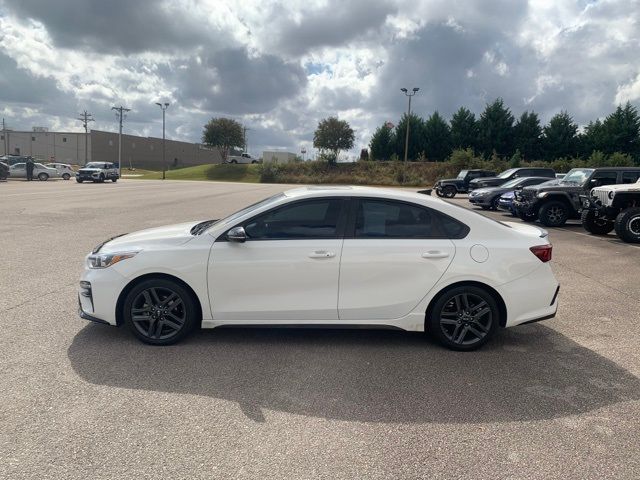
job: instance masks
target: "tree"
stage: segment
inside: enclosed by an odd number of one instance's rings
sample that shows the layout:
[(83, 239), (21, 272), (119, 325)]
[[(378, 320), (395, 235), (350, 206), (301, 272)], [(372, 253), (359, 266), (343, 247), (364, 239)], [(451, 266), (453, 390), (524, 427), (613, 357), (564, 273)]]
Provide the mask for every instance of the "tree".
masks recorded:
[(228, 154), (230, 148), (244, 148), (244, 134), (242, 125), (235, 120), (221, 117), (219, 118), (212, 118), (204, 127), (202, 138), (203, 143), (210, 146), (218, 147), (221, 152), (223, 161), (226, 161)]
[(423, 126), (424, 144), (425, 152), (428, 159), (434, 161), (443, 161), (451, 154), (451, 135), (450, 128), (446, 121), (436, 111), (427, 119)]
[(596, 151), (603, 152), (607, 146), (607, 136), (602, 123), (598, 118), (595, 122), (591, 121), (585, 128), (583, 134), (578, 136), (579, 149), (582, 156), (586, 158)]
[(452, 148), (457, 149), (477, 148), (478, 126), (475, 116), (471, 111), (461, 106), (460, 109), (453, 115), (450, 123), (451, 127), (451, 144)]
[(520, 153), (522, 158), (529, 161), (536, 160), (541, 158), (541, 142), (542, 130), (538, 116), (535, 112), (529, 112), (525, 111), (518, 120), (515, 125), (513, 131), (515, 149)]
[(405, 151), (405, 144), (407, 123), (409, 123), (409, 139), (407, 160), (416, 160), (424, 150), (423, 137), (423, 119), (412, 113), (408, 121), (406, 112), (396, 127), (395, 132), (396, 147), (395, 152), (400, 159), (404, 159)]
[(392, 125), (387, 122), (376, 129), (372, 137), (369, 145), (370, 147), (370, 158), (374, 160), (389, 160), (395, 151), (395, 137), (392, 129)]
[(578, 149), (577, 126), (573, 121), (572, 117), (565, 111), (561, 112), (553, 116), (547, 125), (543, 128), (543, 139), (542, 139), (544, 155), (547, 160), (552, 160), (563, 157), (574, 157), (578, 155)]
[(512, 139), (514, 118), (509, 109), (505, 107), (502, 99), (498, 98), (492, 103), (487, 105), (478, 122), (478, 135), (479, 145), (485, 157), (489, 157), (494, 153), (500, 156), (510, 156), (513, 152)]
[(320, 121), (314, 135), (314, 147), (323, 150), (327, 150), (333, 153), (333, 159), (330, 159), (330, 163), (337, 161), (340, 150), (349, 150), (354, 146), (355, 135), (353, 130), (346, 121), (340, 120), (336, 117), (329, 117)]
[(633, 156), (636, 160), (640, 158), (640, 118), (636, 109), (628, 101), (624, 108), (619, 105), (615, 111), (607, 117), (602, 124), (604, 140), (603, 151), (607, 154), (611, 154), (615, 152), (625, 153)]

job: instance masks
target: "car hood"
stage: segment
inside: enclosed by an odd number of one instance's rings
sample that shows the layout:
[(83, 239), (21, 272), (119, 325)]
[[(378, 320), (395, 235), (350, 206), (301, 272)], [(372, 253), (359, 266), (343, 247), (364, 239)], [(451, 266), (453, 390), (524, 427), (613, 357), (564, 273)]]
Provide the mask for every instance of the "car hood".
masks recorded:
[(554, 191), (573, 192), (579, 192), (583, 190), (583, 188), (581, 185), (573, 184), (566, 184), (558, 183), (560, 184), (546, 185), (543, 184), (525, 187), (523, 190), (531, 191), (539, 193), (542, 192)]
[(511, 199), (515, 197), (514, 196), (515, 192), (512, 190), (508, 191), (507, 191), (501, 195), (501, 198), (507, 199)]
[(200, 222), (190, 222), (159, 227), (142, 230), (114, 237), (103, 244), (95, 248), (101, 253), (108, 253), (155, 248), (166, 246), (178, 246), (186, 243), (195, 237), (191, 233), (191, 229)]
[(92, 172), (98, 172), (102, 170), (98, 168), (81, 168), (80, 170), (79, 168), (79, 172), (83, 172), (87, 173)]
[(640, 181), (632, 184), (627, 184), (609, 185), (597, 187), (593, 188), (592, 191), (605, 191), (605, 192), (622, 190), (625, 191), (640, 191)]
[(442, 179), (435, 183), (450, 183), (455, 182), (462, 181), (462, 179), (452, 178), (448, 178), (450, 179)]

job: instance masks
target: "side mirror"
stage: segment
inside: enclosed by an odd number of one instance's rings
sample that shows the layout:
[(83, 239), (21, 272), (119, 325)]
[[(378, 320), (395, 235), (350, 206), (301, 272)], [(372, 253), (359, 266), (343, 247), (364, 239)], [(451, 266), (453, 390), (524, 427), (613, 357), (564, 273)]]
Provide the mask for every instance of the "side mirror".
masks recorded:
[(245, 230), (242, 226), (237, 226), (239, 227), (235, 227), (228, 231), (226, 236), (228, 241), (232, 242), (243, 243), (245, 242), (247, 238)]

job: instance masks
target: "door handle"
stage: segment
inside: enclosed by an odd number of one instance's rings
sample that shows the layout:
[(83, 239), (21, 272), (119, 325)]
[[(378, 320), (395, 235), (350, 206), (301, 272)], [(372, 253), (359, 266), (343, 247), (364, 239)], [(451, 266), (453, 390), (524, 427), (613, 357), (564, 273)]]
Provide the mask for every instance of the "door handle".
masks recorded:
[(436, 259), (445, 258), (449, 256), (449, 253), (441, 251), (433, 250), (421, 254), (422, 258), (429, 259)]
[(335, 257), (335, 253), (327, 251), (325, 251), (319, 250), (321, 251), (316, 251), (312, 252), (308, 255), (310, 259), (311, 258), (331, 258)]

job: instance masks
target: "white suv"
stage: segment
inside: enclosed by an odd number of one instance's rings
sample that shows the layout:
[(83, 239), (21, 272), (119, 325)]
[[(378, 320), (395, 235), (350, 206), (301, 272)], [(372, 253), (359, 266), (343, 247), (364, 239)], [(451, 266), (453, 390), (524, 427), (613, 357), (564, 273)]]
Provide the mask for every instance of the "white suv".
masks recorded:
[(584, 229), (593, 234), (606, 234), (615, 229), (616, 233), (621, 240), (630, 243), (640, 243), (640, 176), (635, 183), (610, 185), (596, 187), (591, 190), (591, 198), (582, 197), (582, 222)]

